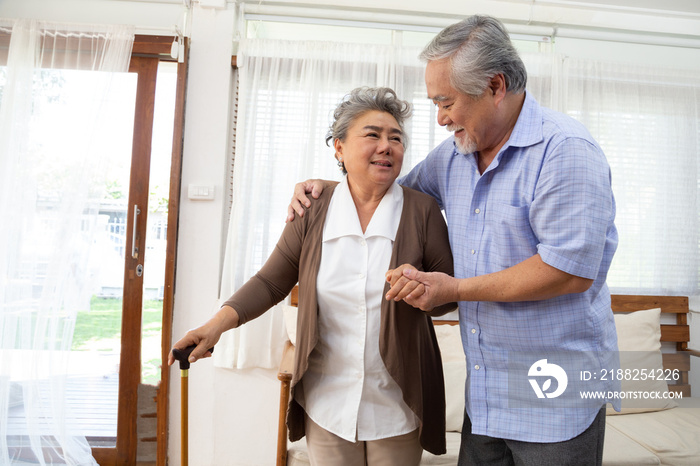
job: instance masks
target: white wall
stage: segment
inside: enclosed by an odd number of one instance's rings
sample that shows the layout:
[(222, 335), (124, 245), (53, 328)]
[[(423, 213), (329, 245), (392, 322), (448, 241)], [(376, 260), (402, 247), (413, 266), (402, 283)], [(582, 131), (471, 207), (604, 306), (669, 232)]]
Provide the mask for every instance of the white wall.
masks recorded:
[[(218, 0), (204, 0), (194, 7), (191, 19), (191, 58), (188, 81), (181, 206), (173, 335), (178, 338), (189, 328), (199, 325), (215, 311), (221, 260), (226, 162), (230, 150), (229, 135), (230, 59), (236, 31), (236, 5)], [(210, 360), (193, 365), (190, 371), (189, 433), (190, 465), (274, 465), (279, 384), (274, 371), (264, 370), (233, 371), (213, 368)], [(689, 15), (664, 15), (633, 10), (608, 10), (565, 8), (563, 2), (536, 4), (519, 0), (489, 0), (425, 2), (421, 0), (382, 0), (382, 13), (394, 9), (396, 23), (406, 19), (404, 12), (423, 12), (433, 15), (436, 23), (475, 13), (488, 13), (504, 19), (524, 23), (535, 21), (625, 28), (646, 33), (677, 34), (700, 37), (700, 17)], [(135, 24), (141, 33), (154, 32), (169, 33), (160, 29), (182, 24), (183, 5), (178, 0), (0, 0), (0, 17), (10, 18), (29, 17), (66, 22), (117, 23)], [(561, 38), (556, 41), (557, 50), (573, 56), (592, 56), (611, 60), (642, 61), (660, 66), (679, 66), (700, 69), (700, 49), (645, 46)], [(180, 464), (179, 434), (180, 426), (179, 371), (174, 370), (171, 383), (170, 438), (169, 452), (171, 464)], [(215, 201), (197, 202), (186, 199), (186, 188), (189, 183), (215, 185), (217, 192)], [(343, 5), (372, 11), (376, 0), (306, 0), (305, 3), (330, 9)], [(699, 338), (700, 325), (695, 324), (693, 335)], [(256, 0), (252, 5), (267, 6)], [(202, 5), (220, 5), (216, 9)]]

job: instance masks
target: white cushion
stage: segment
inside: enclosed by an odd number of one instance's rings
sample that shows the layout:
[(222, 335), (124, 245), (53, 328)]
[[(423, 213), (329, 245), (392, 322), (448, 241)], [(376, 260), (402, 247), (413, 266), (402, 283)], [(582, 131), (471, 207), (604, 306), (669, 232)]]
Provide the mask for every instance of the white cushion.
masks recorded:
[(282, 306), (285, 326), (289, 340), (296, 347), (296, 330), (298, 309), (294, 306), (283, 304)]
[(658, 457), (638, 443), (607, 423), (606, 426), (603, 453), (603, 466), (624, 466), (657, 465), (661, 464)]
[(700, 451), (700, 398), (685, 398), (680, 400), (676, 408), (655, 412), (625, 416), (616, 416), (607, 418), (606, 437), (606, 444), (608, 440), (608, 432), (614, 429), (636, 442), (659, 458), (661, 464), (679, 466), (683, 465), (694, 466), (699, 465)]
[[(625, 371), (629, 369), (631, 377), (623, 377), (621, 391), (627, 393), (634, 392), (642, 394), (647, 393), (655, 393), (662, 394), (668, 392), (668, 385), (665, 379), (657, 375), (667, 376), (663, 369), (660, 339), (660, 308), (622, 314), (617, 312), (614, 317), (617, 330), (621, 370)], [(622, 411), (618, 413), (612, 407), (608, 406), (606, 415), (611, 415), (653, 411), (667, 409), (678, 406), (674, 399), (658, 398), (622, 398)], [(642, 369), (652, 373), (655, 377), (647, 377), (643, 380)]]
[(446, 402), (446, 432), (461, 432), (465, 408), (466, 360), (461, 340), (459, 325), (452, 325), (443, 324), (434, 326), (441, 353), (445, 380)]

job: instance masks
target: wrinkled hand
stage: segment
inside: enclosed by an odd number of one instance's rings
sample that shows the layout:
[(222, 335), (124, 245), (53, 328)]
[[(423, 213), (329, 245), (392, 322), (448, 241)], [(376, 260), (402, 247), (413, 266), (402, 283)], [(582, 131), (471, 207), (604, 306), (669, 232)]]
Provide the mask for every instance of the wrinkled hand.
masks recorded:
[(422, 295), (425, 291), (424, 285), (417, 281), (408, 278), (404, 276), (404, 270), (411, 270), (418, 271), (415, 267), (409, 264), (403, 264), (394, 269), (387, 271), (385, 275), (386, 280), (392, 286), (386, 295), (386, 299), (397, 301), (403, 300), (410, 295), (412, 298), (416, 298)]
[[(207, 324), (202, 326), (187, 332), (183, 338), (178, 341), (173, 345), (173, 349), (184, 349), (192, 345), (196, 345), (196, 347), (191, 353), (188, 359), (191, 364), (200, 359), (213, 356), (209, 349), (214, 347), (219, 340), (221, 333)], [(168, 365), (172, 365), (175, 361), (172, 349), (168, 356)]]
[(458, 280), (446, 274), (439, 272), (421, 272), (409, 265), (403, 265), (392, 271), (387, 272), (387, 280), (393, 285), (386, 296), (387, 300), (403, 300), (411, 306), (419, 308), (424, 311), (429, 311), (442, 304), (458, 301)]
[(288, 215), (286, 219), (286, 222), (294, 221), (295, 213), (302, 217), (304, 216), (305, 208), (309, 208), (311, 204), (309, 199), (306, 194), (311, 194), (313, 198), (318, 199), (324, 188), (324, 184), (322, 180), (314, 179), (310, 179), (295, 185), (294, 192), (289, 206), (288, 207)]

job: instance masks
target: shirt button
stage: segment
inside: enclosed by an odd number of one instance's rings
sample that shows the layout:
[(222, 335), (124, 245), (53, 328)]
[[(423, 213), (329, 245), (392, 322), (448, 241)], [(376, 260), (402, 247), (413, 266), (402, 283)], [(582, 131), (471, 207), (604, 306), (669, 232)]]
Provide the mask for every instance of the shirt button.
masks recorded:
[(366, 246), (366, 242), (363, 238), (361, 241), (360, 239), (360, 243), (362, 246)]
[(480, 366), (478, 365), (476, 365), (474, 366), (475, 370), (479, 370), (480, 368)]
[(472, 328), (474, 329), (471, 329), (471, 333), (474, 334), (476, 333), (476, 329)]
[(476, 251), (474, 249), (470, 249), (472, 250), (470, 251), (472, 255), (474, 255)]
[(361, 273), (358, 275), (360, 279), (366, 278), (364, 277), (366, 276), (362, 273)]
[(481, 213), (480, 212), (480, 209), (478, 208), (476, 208), (474, 212), (477, 214)]

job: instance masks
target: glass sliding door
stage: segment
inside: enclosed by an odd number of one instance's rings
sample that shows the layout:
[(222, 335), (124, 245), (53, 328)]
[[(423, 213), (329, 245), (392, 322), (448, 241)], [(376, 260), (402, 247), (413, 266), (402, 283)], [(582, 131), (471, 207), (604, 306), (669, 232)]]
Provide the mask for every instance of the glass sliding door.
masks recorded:
[[(23, 153), (19, 175), (33, 182), (21, 184), (3, 179), (3, 223), (0, 240), (13, 245), (0, 258), (4, 275), (0, 275), (0, 431), (0, 464), (31, 463), (42, 455), (49, 465), (63, 461), (60, 444), (51, 441), (56, 414), (69, 433), (86, 438), (99, 465), (156, 462), (156, 443), (165, 437), (156, 433), (157, 416), (165, 412), (155, 400), (162, 366), (162, 323), (172, 309), (172, 286), (164, 263), (175, 263), (165, 248), (175, 240), (167, 231), (178, 203), (170, 201), (171, 160), (179, 160), (180, 154), (173, 155), (173, 128), (183, 113), (176, 111), (176, 97), (184, 95), (184, 66), (167, 61), (172, 38), (141, 36), (134, 46), (129, 73), (109, 73), (72, 69), (38, 69), (32, 80), (29, 126), (21, 141), (15, 141)], [(0, 106), (8, 96), (6, 92), (8, 77), (6, 38), (0, 27)], [(30, 434), (40, 436), (42, 445), (32, 444)], [(14, 159), (2, 157), (3, 168)], [(16, 202), (7, 202), (9, 192)]]

